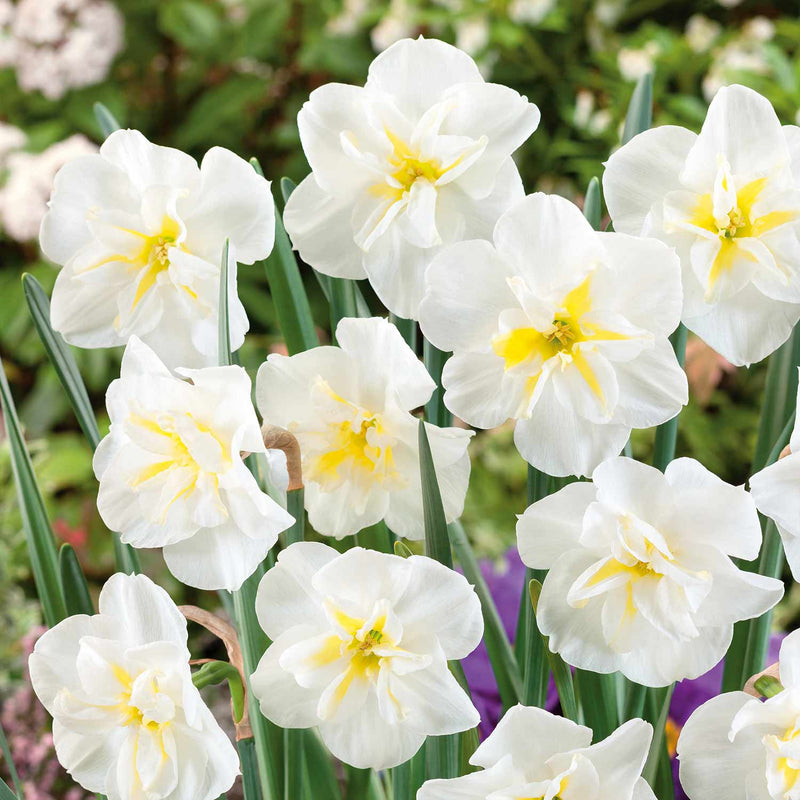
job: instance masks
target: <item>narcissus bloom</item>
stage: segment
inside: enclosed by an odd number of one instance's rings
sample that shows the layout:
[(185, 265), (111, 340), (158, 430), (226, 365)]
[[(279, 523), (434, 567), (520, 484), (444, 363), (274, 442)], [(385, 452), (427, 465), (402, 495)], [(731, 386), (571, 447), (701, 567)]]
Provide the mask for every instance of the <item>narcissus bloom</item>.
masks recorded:
[(29, 659), (31, 683), (39, 699), (53, 717), (53, 737), (58, 760), (78, 783), (89, 791), (108, 796), (108, 800), (212, 800), (230, 788), (238, 772), (238, 756), (191, 681), (186, 622), (166, 592), (145, 576), (117, 574), (109, 579), (100, 593), (98, 615), (73, 615), (43, 634)]
[(662, 126), (639, 134), (609, 158), (603, 180), (604, 194), (616, 231), (658, 238), (675, 247), (682, 263), (684, 299), (683, 322), (732, 363), (740, 365), (759, 361), (786, 341), (800, 315), (800, 127), (782, 126), (768, 100), (750, 89), (737, 85), (721, 88), (713, 100), (699, 136), (678, 126)]
[(318, 727), (323, 740), (334, 756), (355, 767), (381, 769), (398, 765), (413, 756), (428, 735), (442, 735), (470, 729), (479, 723), (479, 714), (446, 665), (448, 660), (464, 658), (478, 645), (484, 629), (478, 597), (463, 576), (426, 557), (412, 556), (407, 559), (357, 547), (342, 554), (321, 543), (299, 542), (282, 551), (275, 566), (261, 580), (256, 600), (257, 617), (272, 642), (250, 680), (265, 716), (285, 729)]
[(542, 632), (550, 637), (550, 647), (573, 666), (601, 673), (620, 671), (630, 679), (646, 686), (663, 686), (678, 680), (698, 677), (719, 662), (730, 644), (734, 622), (762, 615), (779, 601), (783, 593), (782, 581), (737, 569), (730, 557), (753, 560), (761, 547), (761, 531), (754, 502), (744, 489), (726, 484), (691, 458), (673, 460), (664, 472), (621, 456), (604, 461), (593, 473), (593, 483), (574, 483), (530, 506), (518, 521), (517, 532), (521, 560), (534, 569), (549, 569), (540, 598), (537, 617)]
[(785, 690), (763, 701), (744, 692), (731, 692), (714, 697), (696, 710), (683, 727), (677, 746), (680, 763), (680, 781), (688, 796), (693, 800), (795, 800), (800, 786), (800, 759), (797, 754), (800, 737), (800, 632), (793, 632), (782, 642), (780, 653), (780, 680)]
[(630, 720), (602, 741), (592, 744), (592, 730), (539, 708), (517, 705), (507, 712), (491, 735), (479, 746), (470, 759), (470, 763), (484, 769), (457, 778), (428, 780), (417, 794), (418, 800), (619, 800), (654, 800), (655, 796), (641, 774), (652, 738), (652, 726), (640, 719)]
[(281, 531), (292, 525), (293, 517), (261, 490), (241, 459), (241, 451), (262, 452), (266, 451), (250, 396), (250, 379), (240, 366), (176, 370), (188, 380), (173, 376), (150, 349), (134, 335), (125, 350), (120, 378), (110, 384), (106, 398), (111, 430), (96, 449), (93, 465), (100, 484), (97, 505), (103, 521), (133, 547), (161, 547), (169, 570), (183, 583), (205, 589), (237, 590), (267, 554)]
[(539, 125), (539, 110), (513, 89), (485, 82), (472, 58), (445, 42), (421, 38), (396, 42), (372, 62), (365, 87), (331, 83), (316, 89), (297, 117), (301, 141), (312, 172), (295, 190), (286, 205), (284, 220), (293, 242), (303, 259), (322, 273), (345, 278), (368, 278), (386, 307), (402, 317), (415, 318), (422, 294), (425, 269), (441, 243), (488, 237), (497, 218), (513, 201), (523, 196), (522, 184), (511, 155)]
[[(751, 477), (749, 482), (752, 496), (759, 511), (774, 520), (781, 537), (787, 561), (795, 580), (800, 580), (800, 413), (796, 417), (789, 445), (790, 453)], [(800, 395), (798, 395), (797, 405), (800, 412)]]
[(537, 193), (526, 198), (500, 217), (494, 232), (494, 242), (472, 241), (452, 245), (435, 258), (428, 272), (426, 294), (420, 308), (420, 323), (425, 336), (440, 349), (454, 353), (443, 369), (444, 402), (455, 415), (478, 427), (493, 428), (512, 418), (516, 420), (515, 444), (526, 461), (550, 475), (588, 475), (600, 461), (621, 451), (633, 428), (651, 427), (676, 415), (688, 398), (687, 382), (667, 338), (679, 323), (681, 296), (679, 265), (673, 253), (663, 243), (617, 234), (595, 232), (574, 205), (563, 198)]
[[(257, 405), (265, 421), (289, 430), (300, 442), (306, 506), (312, 526), (321, 534), (342, 538), (383, 520), (398, 536), (420, 540), (424, 534), (418, 442), (418, 419), (409, 412), (427, 403), (436, 385), (394, 325), (381, 318), (358, 319), (350, 318), (341, 320), (335, 334), (340, 347), (318, 347), (291, 357), (271, 354), (257, 373)], [(448, 523), (461, 515), (469, 479), (470, 463), (467, 448), (472, 432), (457, 428), (441, 428), (425, 424)]]
[[(218, 363), (217, 346), (220, 265), (225, 239), (229, 239), (238, 261), (249, 264), (270, 254), (274, 238), (274, 207), (269, 185), (247, 162), (222, 147), (211, 148), (199, 167), (193, 158), (177, 150), (152, 144), (138, 131), (122, 130), (112, 133), (97, 153), (70, 160), (57, 174), (50, 206), (41, 226), (40, 243), (46, 256), (62, 267), (53, 290), (51, 324), (72, 344), (88, 348), (124, 345), (133, 333), (150, 345), (170, 368), (210, 366)], [(234, 350), (241, 346), (249, 323), (236, 294), (234, 261), (230, 297), (231, 344)]]

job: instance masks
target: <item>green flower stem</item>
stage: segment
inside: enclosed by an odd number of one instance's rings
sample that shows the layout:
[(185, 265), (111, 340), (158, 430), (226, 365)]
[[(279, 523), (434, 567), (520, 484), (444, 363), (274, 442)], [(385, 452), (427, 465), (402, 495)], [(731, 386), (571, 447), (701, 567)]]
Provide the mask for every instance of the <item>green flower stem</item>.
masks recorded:
[(619, 726), (616, 685), (616, 679), (614, 674), (602, 674), (581, 670), (575, 670), (574, 677), (575, 690), (579, 697), (581, 710), (584, 723), (594, 731), (594, 740), (597, 741), (609, 735)]
[[(663, 472), (667, 466), (674, 458), (677, 440), (679, 414), (671, 419), (663, 423), (656, 428), (653, 460), (653, 465)], [(684, 367), (687, 336), (688, 332), (682, 322), (670, 338), (679, 366)]]
[(242, 784), (244, 800), (262, 800), (260, 783), (258, 773), (258, 764), (254, 737), (251, 737), (237, 741), (237, 748), (240, 760), (242, 775)]
[(648, 689), (645, 707), (645, 719), (653, 725), (653, 737), (647, 759), (642, 774), (656, 794), (659, 800), (674, 800), (674, 791), (669, 754), (667, 750), (665, 736), (670, 704), (675, 684), (666, 687)]
[(415, 353), (417, 349), (418, 329), (416, 321), (400, 317), (390, 313), (389, 319), (398, 329), (405, 341)]
[[(791, 415), (795, 408), (798, 382), (797, 367), (800, 362), (800, 333), (797, 327), (790, 339), (771, 355), (768, 363), (766, 384), (752, 469), (752, 473), (758, 472), (769, 463), (771, 457), (777, 458), (783, 446), (781, 442), (786, 431), (791, 432)], [(763, 659), (763, 653), (749, 653), (752, 628), (764, 626), (757, 619), (735, 623), (733, 639), (725, 658), (722, 686), (722, 692), (741, 690), (746, 680), (761, 668), (750, 671), (753, 665)], [(766, 528), (759, 560), (739, 563), (740, 568), (779, 578), (781, 562), (779, 537)], [(752, 644), (756, 645), (763, 640), (763, 630), (753, 636)], [(768, 636), (771, 615), (767, 615), (766, 632)], [(763, 568), (772, 572), (760, 572)]]
[[(547, 652), (532, 609), (529, 588), (532, 581), (537, 581), (540, 585), (545, 579), (546, 571), (526, 568), (517, 624), (514, 650), (523, 680), (521, 702), (526, 705), (545, 707), (550, 673), (550, 666)], [(550, 494), (550, 477), (528, 464), (527, 493), (528, 506)]]

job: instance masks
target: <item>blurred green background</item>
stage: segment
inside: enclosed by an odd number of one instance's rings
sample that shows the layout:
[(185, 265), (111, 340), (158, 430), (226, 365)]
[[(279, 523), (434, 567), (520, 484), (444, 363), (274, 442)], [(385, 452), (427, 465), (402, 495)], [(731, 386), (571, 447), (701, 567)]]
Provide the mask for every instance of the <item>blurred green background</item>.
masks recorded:
[[(113, 568), (109, 538), (97, 515), (90, 454), (29, 319), (19, 283), (22, 272), (33, 272), (49, 291), (57, 273), (40, 257), (35, 236), (56, 168), (70, 155), (91, 150), (102, 139), (91, 108), (101, 100), (125, 126), (137, 128), (155, 142), (180, 148), (199, 158), (213, 145), (227, 146), (245, 158), (257, 155), (269, 179), (302, 178), (307, 171), (294, 120), (309, 91), (328, 81), (363, 83), (371, 59), (397, 39), (421, 34), (453, 42), (474, 56), (486, 78), (514, 87), (541, 107), (542, 125), (516, 155), (527, 190), (558, 192), (580, 203), (584, 187), (619, 141), (622, 121), (637, 78), (654, 70), (654, 124), (679, 124), (698, 130), (713, 92), (725, 83), (742, 82), (767, 95), (785, 124), (800, 118), (800, 23), (795, 2), (669, 2), (665, 0), (419, 0), (18, 0), (0, 0), (0, 353), (16, 399), (57, 536), (77, 547), (87, 575), (99, 586)], [(764, 365), (735, 370), (697, 340), (690, 339), (687, 364), (693, 396), (680, 421), (678, 453), (693, 455), (726, 480), (741, 484), (748, 475), (765, 372)], [(464, 521), (480, 553), (497, 558), (513, 541), (515, 514), (524, 510), (526, 468), (513, 447), (510, 427), (478, 435), (472, 445), (473, 474)], [(6, 448), (1, 446), (0, 459), (0, 692), (10, 698), (21, 679), (21, 637), (39, 622)], [(253, 371), (269, 351), (281, 345), (264, 273), (257, 265), (240, 269), (240, 292), (252, 324), (242, 362)], [(119, 370), (119, 351), (82, 351), (76, 355), (102, 422), (103, 391)], [(206, 602), (173, 582), (155, 554), (145, 565), (180, 600)], [(322, 337), (327, 337), (327, 312), (315, 279), (304, 275)], [(59, 776), (38, 779), (39, 798), (84, 796), (59, 794)], [(647, 459), (653, 433), (638, 432), (633, 441), (636, 456)], [(778, 615), (778, 623), (795, 615), (800, 599), (790, 591)], [(4, 726), (27, 713), (17, 707), (3, 710)]]

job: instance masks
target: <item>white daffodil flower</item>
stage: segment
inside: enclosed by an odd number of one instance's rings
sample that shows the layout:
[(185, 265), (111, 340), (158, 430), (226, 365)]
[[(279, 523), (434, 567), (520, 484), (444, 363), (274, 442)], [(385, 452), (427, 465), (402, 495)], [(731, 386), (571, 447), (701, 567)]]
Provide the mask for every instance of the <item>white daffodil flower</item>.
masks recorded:
[[(424, 537), (422, 495), (418, 446), (418, 419), (409, 412), (427, 403), (436, 385), (394, 325), (382, 318), (341, 319), (335, 334), (340, 347), (318, 347), (290, 357), (271, 354), (258, 371), (256, 397), (259, 411), (266, 422), (287, 429), (298, 439), (301, 453), (306, 506), (312, 526), (321, 534), (342, 538), (383, 520), (396, 535), (416, 540)], [(425, 424), (448, 523), (462, 513), (470, 472), (468, 445), (472, 432), (457, 428), (441, 428)]]
[(795, 631), (784, 639), (780, 652), (780, 681), (785, 689), (764, 701), (744, 692), (729, 692), (713, 698), (694, 711), (682, 729), (677, 746), (680, 765), (680, 782), (691, 800), (796, 800), (800, 787), (800, 632)]
[(471, 57), (442, 41), (421, 38), (397, 41), (372, 62), (365, 87), (330, 83), (315, 90), (297, 117), (303, 149), (313, 172), (290, 195), (283, 218), (294, 245), (304, 260), (322, 273), (342, 278), (368, 278), (385, 306), (402, 317), (415, 318), (423, 290), (425, 269), (442, 243), (489, 237), (497, 218), (511, 203), (523, 196), (522, 184), (511, 155), (539, 125), (539, 109), (510, 88), (485, 82)]
[(682, 264), (684, 297), (683, 322), (728, 360), (739, 366), (762, 360), (788, 338), (800, 314), (800, 127), (781, 125), (769, 101), (751, 89), (736, 85), (721, 88), (711, 103), (699, 136), (679, 126), (662, 126), (641, 133), (613, 154), (607, 163), (603, 183), (605, 197), (616, 231), (661, 239), (676, 248)]
[(750, 492), (759, 511), (774, 521), (781, 537), (787, 562), (796, 581), (800, 581), (800, 392), (797, 399), (797, 412), (789, 445), (790, 453), (763, 469), (750, 478)]
[(501, 217), (494, 231), (494, 242), (472, 241), (452, 245), (434, 258), (426, 277), (426, 294), (420, 308), (420, 323), (425, 336), (440, 349), (454, 353), (443, 369), (444, 403), (453, 413), (472, 425), (490, 429), (511, 418), (517, 420), (514, 438), (518, 450), (529, 463), (550, 475), (587, 475), (602, 459), (619, 454), (633, 429), (657, 425), (676, 415), (688, 398), (687, 382), (667, 338), (679, 323), (681, 296), (679, 262), (663, 243), (617, 234), (595, 232), (574, 204), (562, 198), (538, 193), (525, 198)]
[(58, 760), (82, 787), (116, 800), (212, 800), (231, 787), (239, 770), (237, 753), (193, 685), (190, 671), (186, 621), (165, 591), (145, 576), (117, 574), (108, 579), (99, 596), (99, 614), (70, 616), (40, 637), (29, 660), (31, 683), (40, 701), (53, 717), (53, 737)]
[(171, 572), (184, 583), (200, 588), (236, 590), (262, 561), (282, 530), (293, 524), (293, 518), (258, 487), (255, 479), (242, 461), (241, 452), (266, 452), (250, 394), (251, 381), (242, 367), (234, 366), (176, 370), (188, 380), (173, 376), (148, 346), (133, 336), (124, 353), (120, 378), (110, 384), (106, 400), (112, 426), (94, 454), (93, 468), (100, 483), (97, 503), (99, 512), (107, 526), (121, 534), (122, 541), (137, 547), (162, 547), (164, 558)]
[(418, 792), (416, 800), (612, 800), (655, 800), (655, 796), (641, 774), (652, 738), (652, 726), (640, 719), (630, 720), (602, 741), (592, 744), (592, 730), (539, 708), (516, 705), (505, 714), (494, 731), (476, 750), (469, 762), (482, 770), (456, 778), (427, 780)]
[(593, 473), (593, 483), (576, 482), (530, 506), (519, 519), (516, 531), (522, 562), (535, 569), (549, 569), (539, 601), (537, 620), (543, 634), (550, 637), (550, 648), (571, 665), (600, 673), (620, 672), (633, 681), (648, 686), (660, 686), (704, 674), (722, 659), (731, 641), (734, 622), (761, 615), (775, 605), (783, 595), (783, 582), (736, 568), (731, 557), (752, 560), (758, 555), (762, 537), (754, 501), (744, 489), (726, 484), (693, 459), (681, 458), (670, 463), (664, 474), (654, 468), (621, 456), (604, 461)]
[[(120, 130), (111, 134), (97, 153), (73, 159), (57, 173), (48, 212), (41, 223), (40, 242), (44, 255), (63, 267), (56, 280), (51, 303), (51, 324), (73, 345), (90, 348), (124, 345), (133, 333), (152, 347), (170, 368), (211, 366), (217, 364), (220, 263), (226, 238), (239, 261), (250, 264), (269, 255), (274, 241), (274, 206), (269, 184), (245, 161), (224, 148), (211, 148), (199, 167), (193, 158), (177, 150), (152, 144), (138, 131)], [(236, 293), (236, 261), (229, 268), (231, 348), (240, 348), (249, 323)]]
[(341, 554), (322, 543), (299, 542), (281, 552), (277, 564), (262, 577), (255, 602), (260, 624), (272, 641), (250, 681), (265, 716), (283, 728), (318, 728), (324, 743), (337, 758), (356, 767), (382, 769), (396, 766), (412, 757), (428, 735), (446, 735), (472, 728), (479, 723), (479, 714), (446, 665), (448, 660), (465, 658), (479, 643), (484, 628), (478, 597), (463, 576), (424, 556), (404, 558), (356, 547)]

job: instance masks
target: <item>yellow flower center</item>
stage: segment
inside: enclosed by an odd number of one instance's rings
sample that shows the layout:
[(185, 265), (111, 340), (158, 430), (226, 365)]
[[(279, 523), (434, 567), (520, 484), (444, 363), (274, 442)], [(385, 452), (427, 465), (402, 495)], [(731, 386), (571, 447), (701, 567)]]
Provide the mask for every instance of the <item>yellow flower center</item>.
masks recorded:
[[(708, 277), (707, 290), (711, 290), (723, 274), (731, 270), (737, 258), (754, 259), (751, 253), (739, 247), (737, 240), (750, 237), (759, 237), (781, 225), (796, 219), (797, 211), (773, 211), (759, 216), (755, 216), (754, 207), (769, 179), (762, 177), (748, 183), (736, 191), (736, 202), (725, 216), (715, 216), (713, 196), (710, 192), (699, 196), (689, 221), (692, 225), (714, 233), (720, 238), (720, 248), (713, 263)], [(726, 178), (722, 185), (727, 188)]]
[[(160, 732), (171, 724), (175, 714), (175, 705), (171, 698), (160, 690), (158, 676), (154, 674), (147, 676), (146, 685), (140, 688), (137, 693), (134, 686), (135, 680), (124, 668), (118, 665), (112, 665), (113, 673), (123, 687), (117, 707), (123, 714), (122, 727), (132, 726), (143, 727), (152, 732)], [(135, 692), (138, 696), (134, 697)]]
[(395, 485), (402, 479), (395, 467), (391, 442), (387, 437), (380, 415), (348, 401), (337, 394), (326, 381), (320, 380), (319, 385), (322, 390), (338, 403), (347, 407), (353, 415), (345, 421), (327, 423), (321, 432), (324, 443), (321, 452), (318, 447), (319, 435), (313, 434), (312, 448), (300, 448), (308, 453), (304, 458), (304, 473), (308, 480), (317, 482), (326, 490), (336, 489), (344, 479), (373, 481), (383, 486), (391, 483)]
[(207, 425), (197, 420), (190, 414), (185, 414), (192, 434), (204, 439), (206, 444), (212, 446), (215, 456), (206, 448), (206, 452), (211, 461), (203, 464), (198, 463), (189, 446), (177, 429), (175, 419), (167, 415), (157, 418), (131, 413), (126, 420), (133, 427), (130, 432), (136, 441), (155, 455), (156, 459), (141, 470), (130, 482), (131, 488), (136, 489), (146, 482), (159, 477), (165, 479), (174, 471), (181, 470), (183, 480), (175, 486), (173, 496), (161, 507), (160, 522), (163, 524), (172, 505), (181, 498), (194, 492), (202, 473), (211, 476), (211, 484), (217, 492), (217, 506), (227, 512), (218, 494), (219, 484), (218, 474), (230, 468), (233, 463), (230, 451), (218, 434)]
[(496, 335), (492, 340), (493, 352), (504, 360), (505, 371), (521, 366), (531, 370), (527, 388), (529, 397), (533, 392), (545, 362), (556, 356), (560, 358), (562, 370), (573, 364), (598, 398), (600, 402), (604, 402), (604, 392), (582, 349), (576, 345), (593, 341), (627, 339), (626, 335), (600, 328), (584, 318), (591, 310), (591, 274), (565, 296), (550, 325), (542, 331), (532, 327), (521, 327)]

